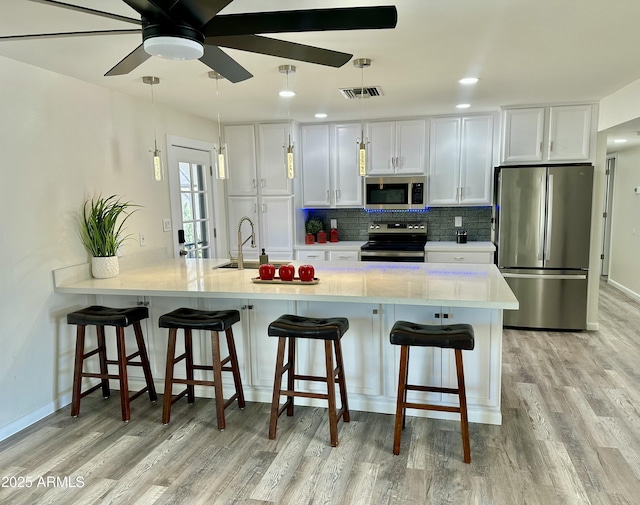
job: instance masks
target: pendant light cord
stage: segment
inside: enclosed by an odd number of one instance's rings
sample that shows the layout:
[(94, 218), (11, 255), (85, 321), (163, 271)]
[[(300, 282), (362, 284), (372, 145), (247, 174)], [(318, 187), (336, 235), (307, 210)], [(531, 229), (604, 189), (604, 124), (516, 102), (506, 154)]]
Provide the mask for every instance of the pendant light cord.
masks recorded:
[(361, 67), (361, 92), (360, 96), (361, 106), (361, 131), (362, 143), (364, 143), (364, 104), (363, 99), (364, 101), (364, 63)]
[[(287, 116), (289, 128), (288, 137), (288, 147), (290, 148), (292, 147), (291, 142), (291, 130), (290, 109), (290, 97), (288, 97), (287, 100)], [(286, 89), (290, 91), (289, 84), (289, 71), (287, 71), (286, 74)]]
[(156, 122), (155, 106), (154, 97), (154, 93), (153, 88), (154, 84), (153, 81), (153, 77), (152, 80), (150, 84), (151, 89), (152, 105), (152, 118), (154, 138), (154, 155), (157, 155), (157, 143)]
[(221, 135), (221, 127), (219, 109), (219, 83), (218, 85), (219, 78), (216, 78), (216, 107), (217, 115), (218, 129), (219, 145), (220, 143), (219, 150), (223, 149), (222, 148)]

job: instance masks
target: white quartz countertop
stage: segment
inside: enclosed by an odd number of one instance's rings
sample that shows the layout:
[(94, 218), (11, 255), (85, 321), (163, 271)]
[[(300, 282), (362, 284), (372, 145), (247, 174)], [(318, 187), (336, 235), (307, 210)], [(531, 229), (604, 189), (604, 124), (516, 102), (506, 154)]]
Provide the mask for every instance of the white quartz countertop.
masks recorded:
[[(217, 268), (229, 260), (167, 259), (142, 266), (123, 269), (117, 277), (110, 279), (90, 279), (88, 264), (54, 271), (55, 290), (60, 293), (112, 295), (268, 299), (292, 299), (304, 301), (319, 301), (440, 306), (498, 309), (518, 309), (518, 301), (495, 265), (471, 264), (384, 263), (380, 262), (347, 262), (320, 264), (315, 267), (315, 274), (320, 282), (312, 285), (280, 283), (268, 284), (251, 282), (258, 274), (257, 269), (238, 269)], [(296, 266), (302, 263), (293, 261)]]
[(309, 244), (297, 244), (295, 247), (296, 250), (359, 250), (367, 241), (340, 241), (338, 242), (332, 242)]
[(472, 241), (462, 244), (452, 241), (427, 241), (425, 245), (425, 251), (430, 252), (448, 251), (481, 252), (494, 252), (496, 249), (494, 243), (487, 241)]

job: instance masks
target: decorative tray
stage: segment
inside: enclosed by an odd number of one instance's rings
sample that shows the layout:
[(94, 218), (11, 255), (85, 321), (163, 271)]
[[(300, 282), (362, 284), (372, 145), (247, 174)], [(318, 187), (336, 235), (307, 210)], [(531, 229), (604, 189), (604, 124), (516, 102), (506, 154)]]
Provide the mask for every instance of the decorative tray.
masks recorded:
[(320, 278), (315, 277), (310, 281), (303, 281), (298, 277), (294, 277), (294, 279), (290, 281), (285, 281), (278, 277), (275, 277), (271, 280), (264, 280), (259, 277), (255, 277), (250, 280), (255, 283), (271, 284), (302, 285), (312, 285), (320, 283)]

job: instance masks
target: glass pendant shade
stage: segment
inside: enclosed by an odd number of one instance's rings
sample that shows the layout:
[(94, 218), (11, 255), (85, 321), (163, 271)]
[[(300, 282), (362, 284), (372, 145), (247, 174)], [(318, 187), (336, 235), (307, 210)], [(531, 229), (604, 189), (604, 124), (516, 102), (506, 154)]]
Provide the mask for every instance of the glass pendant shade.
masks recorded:
[(162, 181), (163, 177), (162, 162), (160, 155), (160, 151), (156, 149), (154, 152), (153, 162), (154, 172), (154, 179), (157, 181)]

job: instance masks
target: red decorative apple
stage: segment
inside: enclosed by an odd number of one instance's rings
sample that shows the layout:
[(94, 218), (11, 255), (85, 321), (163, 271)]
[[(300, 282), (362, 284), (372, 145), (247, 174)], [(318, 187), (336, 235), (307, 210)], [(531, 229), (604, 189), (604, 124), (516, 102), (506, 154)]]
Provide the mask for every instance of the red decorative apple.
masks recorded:
[(309, 282), (313, 280), (315, 272), (313, 265), (300, 265), (298, 269), (298, 274), (301, 281)]
[(279, 267), (278, 271), (280, 279), (284, 281), (291, 281), (294, 279), (295, 273), (295, 267), (291, 264), (287, 264)]
[(271, 280), (274, 278), (275, 274), (275, 266), (272, 264), (263, 264), (259, 266), (259, 276), (261, 280)]

